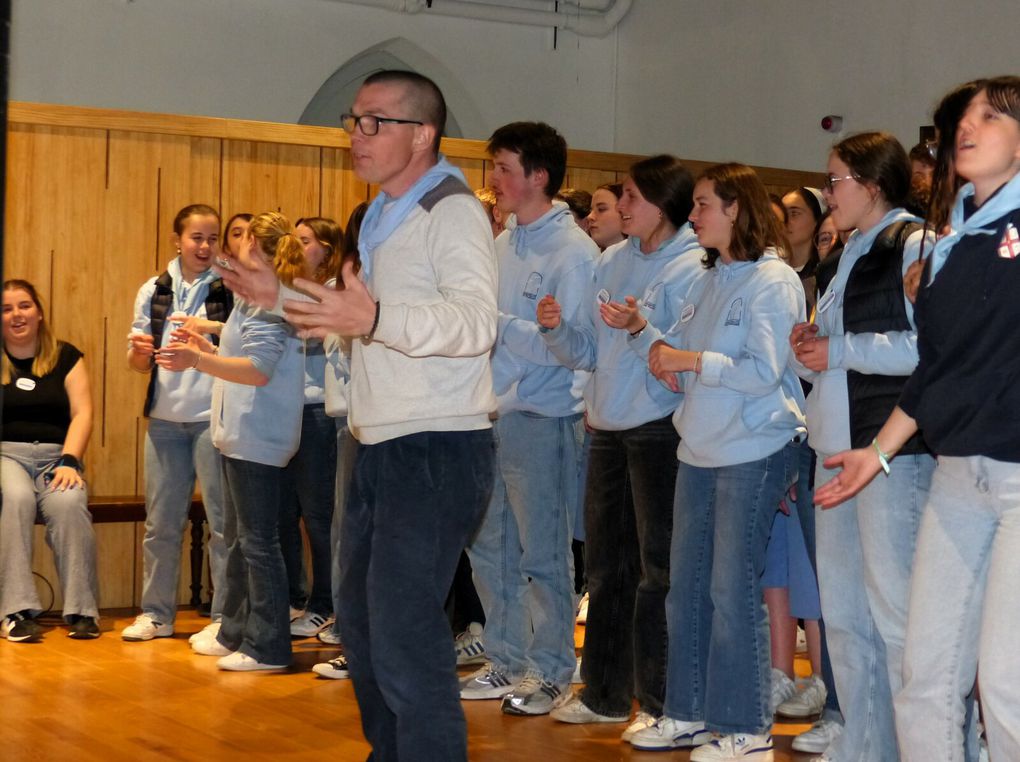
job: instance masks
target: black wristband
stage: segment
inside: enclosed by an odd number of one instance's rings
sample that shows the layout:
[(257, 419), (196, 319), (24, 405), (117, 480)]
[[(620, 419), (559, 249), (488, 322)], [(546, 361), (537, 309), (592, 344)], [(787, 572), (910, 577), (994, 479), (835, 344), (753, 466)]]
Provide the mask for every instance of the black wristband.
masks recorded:
[(379, 301), (375, 301), (375, 314), (372, 326), (369, 332), (363, 336), (363, 340), (370, 341), (373, 337), (379, 323), (380, 315), (380, 305)]
[(68, 453), (63, 453), (57, 461), (55, 465), (57, 467), (70, 467), (81, 473), (82, 469), (81, 463), (77, 457)]

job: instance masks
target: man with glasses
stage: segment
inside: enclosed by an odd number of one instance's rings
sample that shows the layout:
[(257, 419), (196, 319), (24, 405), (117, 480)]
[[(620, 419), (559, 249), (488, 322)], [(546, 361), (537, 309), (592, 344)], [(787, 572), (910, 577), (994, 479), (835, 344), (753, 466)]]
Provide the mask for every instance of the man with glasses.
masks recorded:
[[(467, 760), (466, 724), (459, 700), (454, 647), (443, 606), (460, 554), (480, 522), (492, 488), (494, 449), (489, 414), (495, 407), (489, 359), (497, 328), (496, 265), (488, 219), (458, 170), (437, 153), (447, 114), (442, 94), (432, 81), (411, 72), (383, 71), (366, 79), (342, 125), (350, 134), (353, 165), (358, 178), (381, 187), (365, 216), (360, 233), (361, 274), (345, 264), (342, 291), (299, 280), (294, 283), (319, 302), (285, 300), (286, 317), (306, 336), (352, 336), (349, 425), (360, 444), (340, 532), (340, 607), (337, 614), (366, 735), (375, 761)], [(243, 261), (224, 280), (263, 304), (276, 302), (278, 286), (262, 289), (265, 277)]]

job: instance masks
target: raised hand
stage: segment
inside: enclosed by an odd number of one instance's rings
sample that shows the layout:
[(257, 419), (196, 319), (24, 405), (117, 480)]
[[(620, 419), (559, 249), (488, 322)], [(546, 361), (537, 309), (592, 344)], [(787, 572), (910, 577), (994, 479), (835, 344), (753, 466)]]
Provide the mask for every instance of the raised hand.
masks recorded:
[(315, 337), (322, 338), (331, 333), (354, 337), (365, 336), (372, 332), (376, 322), (377, 304), (362, 280), (355, 274), (353, 261), (346, 261), (342, 268), (342, 276), (345, 287), (341, 292), (304, 279), (295, 279), (294, 286), (318, 301), (284, 300), (285, 319), (298, 329), (298, 335), (303, 338)]

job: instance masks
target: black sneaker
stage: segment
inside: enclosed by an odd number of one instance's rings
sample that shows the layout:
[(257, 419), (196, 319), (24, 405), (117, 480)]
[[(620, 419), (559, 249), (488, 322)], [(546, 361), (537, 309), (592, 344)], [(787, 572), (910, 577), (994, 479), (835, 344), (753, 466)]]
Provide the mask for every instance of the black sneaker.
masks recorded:
[(100, 635), (100, 631), (95, 618), (87, 616), (77, 615), (71, 615), (69, 618), (69, 628), (68, 637), (75, 639), (97, 639)]
[(27, 642), (38, 640), (42, 634), (42, 628), (26, 611), (11, 613), (3, 619), (2, 630), (4, 637), (13, 642)]

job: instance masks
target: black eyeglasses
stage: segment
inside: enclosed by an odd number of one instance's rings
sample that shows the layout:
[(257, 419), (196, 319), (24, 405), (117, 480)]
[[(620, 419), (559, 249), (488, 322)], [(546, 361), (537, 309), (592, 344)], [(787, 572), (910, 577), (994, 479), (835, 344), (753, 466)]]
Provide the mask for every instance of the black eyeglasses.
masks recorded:
[(356, 127), (360, 127), (362, 134), (366, 136), (374, 136), (378, 133), (380, 124), (388, 123), (391, 124), (408, 124), (423, 125), (423, 121), (384, 117), (372, 115), (362, 115), (358, 116), (353, 114), (346, 113), (341, 115), (341, 126), (346, 132), (350, 134), (354, 132)]

